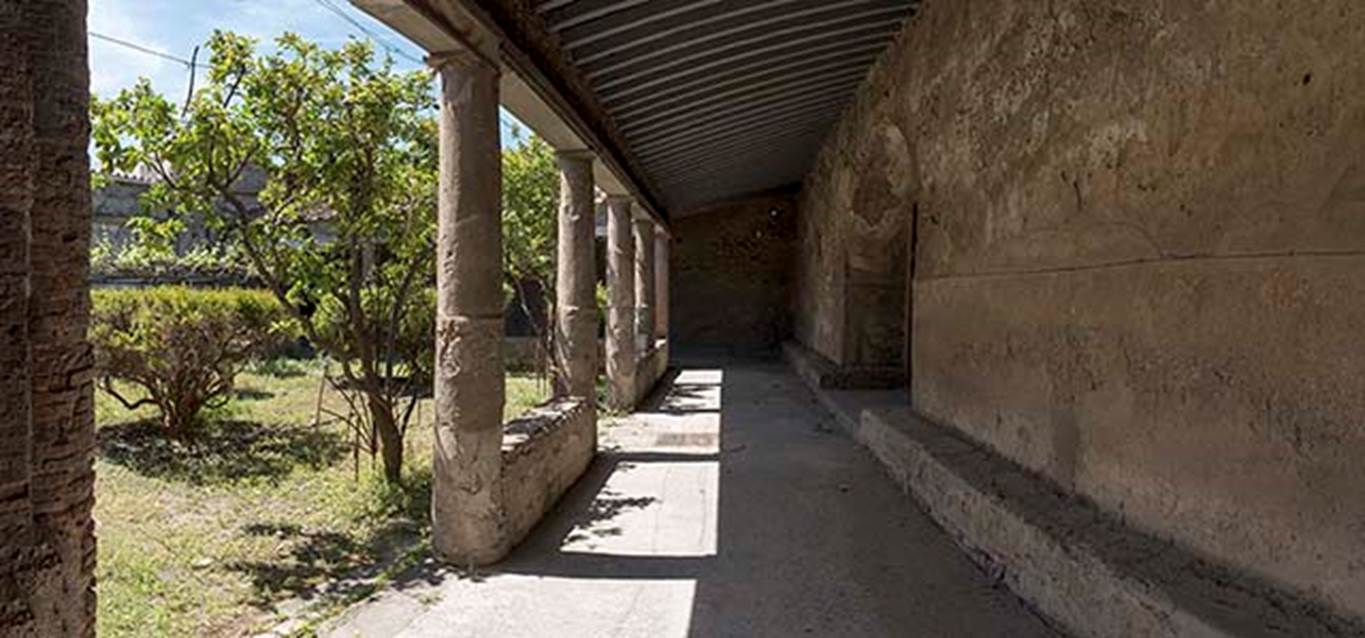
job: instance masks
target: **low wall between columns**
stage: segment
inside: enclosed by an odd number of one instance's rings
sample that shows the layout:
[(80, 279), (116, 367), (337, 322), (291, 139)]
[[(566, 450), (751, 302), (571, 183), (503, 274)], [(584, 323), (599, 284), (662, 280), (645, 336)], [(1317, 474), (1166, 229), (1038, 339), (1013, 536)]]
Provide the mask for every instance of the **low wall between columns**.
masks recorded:
[[(505, 424), (502, 448), (502, 467), (498, 492), (504, 517), (502, 545), (509, 550), (521, 542), (588, 468), (596, 452), (596, 410), (579, 398), (556, 399)], [(634, 397), (636, 405), (645, 400), (667, 371), (669, 359), (669, 341), (661, 338), (638, 362)]]
[(640, 405), (651, 393), (667, 371), (669, 360), (670, 345), (668, 340), (664, 339), (655, 340), (654, 346), (638, 360), (635, 381), (635, 405)]
[(499, 493), (503, 501), (505, 541), (508, 548), (515, 547), (554, 506), (563, 495), (587, 469), (596, 451), (596, 421), (594, 408), (578, 398), (557, 400), (532, 410), (505, 425), (502, 452), (502, 472)]

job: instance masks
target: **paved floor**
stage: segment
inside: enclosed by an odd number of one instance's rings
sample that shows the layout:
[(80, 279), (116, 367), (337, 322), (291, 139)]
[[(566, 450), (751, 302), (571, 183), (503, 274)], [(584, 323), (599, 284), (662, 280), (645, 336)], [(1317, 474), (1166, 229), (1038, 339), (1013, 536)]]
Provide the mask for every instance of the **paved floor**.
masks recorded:
[(604, 454), (559, 508), (507, 562), (476, 576), (422, 570), (346, 614), (331, 636), (594, 636), (1044, 636), (1053, 634), (1006, 589), (994, 586), (881, 472), (870, 456), (838, 433), (832, 421), (790, 371), (777, 363), (685, 367), (653, 407), (603, 431)]

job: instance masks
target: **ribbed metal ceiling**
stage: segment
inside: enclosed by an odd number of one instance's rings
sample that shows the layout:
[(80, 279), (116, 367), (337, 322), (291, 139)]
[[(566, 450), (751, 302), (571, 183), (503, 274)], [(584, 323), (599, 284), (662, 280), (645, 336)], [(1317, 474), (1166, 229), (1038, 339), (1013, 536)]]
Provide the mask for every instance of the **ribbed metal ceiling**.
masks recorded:
[(536, 5), (551, 30), (557, 33), (575, 65), (582, 70), (665, 204), (676, 213), (701, 205), (798, 182), (806, 173), (820, 142), (876, 59), (912, 12), (918, 0), (544, 0)]

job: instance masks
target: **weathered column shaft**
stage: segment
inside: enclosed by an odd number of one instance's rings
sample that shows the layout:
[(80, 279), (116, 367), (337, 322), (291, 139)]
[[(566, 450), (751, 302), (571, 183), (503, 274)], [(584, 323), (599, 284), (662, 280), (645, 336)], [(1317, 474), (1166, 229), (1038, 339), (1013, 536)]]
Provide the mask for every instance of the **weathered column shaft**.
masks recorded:
[(635, 246), (632, 230), (632, 207), (630, 199), (622, 197), (610, 197), (607, 201), (607, 270), (608, 304), (606, 350), (610, 406), (619, 410), (633, 408), (636, 369), (635, 308), (635, 289), (634, 276)]
[(0, 6), (0, 59), (7, 61), (0, 84), (0, 266), (0, 445), (0, 583), (0, 635), (93, 636), (95, 620), (92, 452), (94, 444), (91, 349), (86, 339), (89, 312), (88, 271), (91, 199), (89, 187), (89, 93), (84, 0), (36, 0)]
[(500, 557), (505, 548), (500, 489), (501, 469), (502, 415), (504, 403), (502, 245), (500, 210), (501, 166), (498, 109), (499, 70), (484, 59), (467, 52), (433, 55), (432, 62), (440, 74), (439, 156), (435, 397), (435, 447), (432, 503), (433, 545), (438, 556), (458, 564), (484, 564)]
[(556, 393), (560, 396), (586, 397), (589, 405), (595, 405), (595, 382), (597, 367), (595, 276), (594, 247), (593, 156), (587, 151), (560, 152), (556, 157), (560, 172), (560, 201), (558, 215), (555, 358), (556, 362)]
[[(12, 61), (0, 78), (0, 143), (6, 150), (0, 154), (0, 494), (7, 496), (0, 512), (0, 559), (30, 543), (33, 511), (29, 491), (31, 456), (31, 387), (30, 383), (31, 347), (28, 334), (30, 283), (30, 213), (33, 202), (33, 81), (24, 11), (17, 5), (0, 5), (0, 59)], [(11, 627), (0, 623), (0, 635)], [(8, 599), (0, 599), (0, 604), (11, 605)]]
[(655, 258), (655, 338), (667, 338), (669, 329), (669, 257), (670, 237), (660, 228), (656, 231)]
[(633, 220), (635, 249), (634, 282), (636, 302), (636, 328), (637, 342), (642, 354), (647, 352), (654, 346), (655, 324), (654, 306), (656, 302), (654, 269), (655, 227), (653, 221), (646, 216), (642, 215)]

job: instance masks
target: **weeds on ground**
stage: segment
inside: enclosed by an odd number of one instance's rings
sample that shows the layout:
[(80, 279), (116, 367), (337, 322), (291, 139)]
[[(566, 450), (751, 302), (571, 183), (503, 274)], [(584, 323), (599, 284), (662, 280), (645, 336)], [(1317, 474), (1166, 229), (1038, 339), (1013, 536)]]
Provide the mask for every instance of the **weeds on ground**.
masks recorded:
[[(407, 438), (407, 465), (402, 486), (389, 486), (367, 457), (352, 457), (345, 427), (315, 420), (321, 367), (305, 360), (259, 366), (242, 375), (233, 401), (210, 414), (193, 438), (173, 439), (152, 434), (151, 414), (130, 411), (97, 394), (96, 408), (99, 449), (96, 464), (98, 631), (102, 636), (228, 636), (263, 630), (275, 621), (278, 606), (287, 601), (304, 601), (315, 609), (339, 609), (366, 596), (425, 554), (431, 481), (431, 413), (429, 401), (422, 406), (421, 420)], [(545, 398), (544, 385), (529, 377), (508, 377), (506, 413), (516, 415)], [(338, 400), (324, 392), (323, 401)]]

